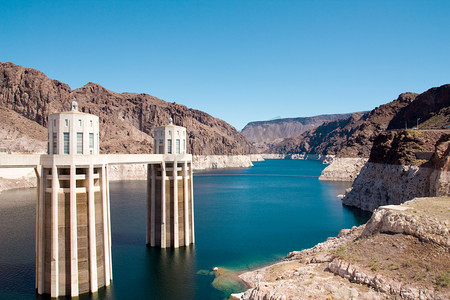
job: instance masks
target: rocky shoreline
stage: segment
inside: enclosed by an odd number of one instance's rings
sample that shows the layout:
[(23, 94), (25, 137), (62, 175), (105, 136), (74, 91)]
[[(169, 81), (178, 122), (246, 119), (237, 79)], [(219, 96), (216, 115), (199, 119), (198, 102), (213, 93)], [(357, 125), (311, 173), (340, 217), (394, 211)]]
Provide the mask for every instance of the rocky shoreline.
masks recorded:
[(252, 288), (241, 294), (234, 294), (229, 298), (242, 300), (259, 299), (269, 300), (282, 299), (398, 299), (449, 299), (450, 295), (450, 223), (450, 197), (439, 198), (418, 198), (397, 206), (392, 205), (379, 207), (368, 222), (361, 226), (342, 230), (337, 237), (330, 238), (326, 241), (306, 250), (291, 252), (284, 261), (241, 274), (240, 278)]
[[(211, 169), (244, 168), (251, 167), (255, 161), (262, 161), (266, 159), (319, 160), (326, 164), (330, 164), (322, 173), (320, 180), (325, 180), (352, 181), (352, 178), (356, 176), (360, 167), (358, 162), (363, 160), (355, 158), (336, 158), (332, 156), (324, 156), (312, 154), (308, 155), (303, 154), (295, 155), (271, 154), (251, 154), (247, 155), (193, 155), (193, 165), (194, 171), (198, 171)], [(36, 177), (33, 169), (29, 168), (24, 168), (20, 169), (0, 169), (0, 192), (5, 190), (36, 187)], [(123, 180), (145, 180), (147, 175), (146, 165), (142, 164), (135, 165), (124, 165), (110, 166), (109, 173), (110, 180), (114, 181)]]
[[(262, 161), (264, 160), (260, 154), (253, 154), (249, 155), (193, 155), (193, 169), (196, 171), (211, 169), (236, 168), (244, 168), (253, 166), (253, 161)], [(21, 169), (0, 169), (0, 192), (5, 190), (36, 187), (36, 177), (33, 169), (29, 168), (25, 168)], [(118, 165), (110, 166), (109, 171), (109, 177), (111, 181), (126, 180), (147, 180), (147, 172), (146, 165), (142, 164), (137, 164), (135, 165)]]
[[(322, 173), (319, 180), (342, 181), (353, 181), (362, 166), (364, 159), (354, 158), (336, 158), (332, 156), (306, 155), (296, 155), (268, 154), (252, 154), (248, 155), (193, 155), (193, 167), (195, 171), (199, 171), (211, 169), (240, 168), (245, 168), (253, 166), (253, 162), (258, 161), (262, 161), (265, 159), (283, 159), (320, 160), (325, 164), (329, 164)], [(0, 192), (5, 190), (36, 187), (36, 178), (33, 169), (0, 169)], [(147, 175), (146, 165), (142, 164), (135, 165), (120, 165), (110, 166), (109, 171), (109, 176), (111, 181), (126, 180), (145, 180)]]
[(410, 165), (401, 165), (383, 164), (368, 162), (362, 169), (360, 174), (353, 183), (352, 188), (348, 192), (343, 199), (343, 204), (356, 207), (368, 211), (373, 211), (378, 207), (383, 205), (400, 204), (415, 197), (422, 197), (445, 196), (450, 194), (449, 183), (450, 173), (446, 170), (441, 170), (428, 167), (422, 167)]
[(329, 181), (354, 181), (367, 161), (369, 160), (365, 158), (348, 158), (334, 157), (330, 163), (322, 172), (318, 180)]
[(262, 161), (264, 160), (261, 155), (255, 154), (249, 155), (193, 155), (193, 166), (194, 170), (216, 169), (231, 168), (244, 168), (253, 166), (252, 162), (257, 161)]

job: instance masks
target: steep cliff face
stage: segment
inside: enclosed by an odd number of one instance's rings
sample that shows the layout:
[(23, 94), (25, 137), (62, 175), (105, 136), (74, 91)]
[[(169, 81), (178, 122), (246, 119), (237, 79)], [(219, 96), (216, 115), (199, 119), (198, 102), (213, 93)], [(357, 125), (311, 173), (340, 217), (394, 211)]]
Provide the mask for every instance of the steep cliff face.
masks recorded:
[(8, 62), (6, 63), (0, 63), (0, 106), (8, 108), (31, 120), (36, 122), (41, 125), (46, 126), (47, 122), (46, 118), (48, 114), (60, 111), (69, 106), (64, 106), (69, 100), (71, 90), (69, 86), (56, 80), (50, 79), (41, 72), (33, 69), (25, 68)]
[(0, 147), (12, 152), (32, 152), (45, 153), (47, 149), (47, 132), (46, 128), (33, 121), (32, 121), (13, 111), (5, 108), (0, 108), (0, 114), (2, 121), (0, 121)]
[(11, 63), (0, 63), (0, 107), (10, 109), (29, 119), (45, 127), (47, 123), (48, 114), (67, 110), (71, 101), (78, 101), (79, 106), (82, 111), (98, 115), (100, 119), (101, 153), (151, 153), (153, 145), (152, 134), (152, 129), (157, 126), (165, 125), (170, 116), (176, 125), (186, 126), (189, 136), (189, 152), (198, 155), (218, 154), (225, 155), (238, 155), (251, 153), (255, 150), (246, 139), (229, 124), (206, 113), (174, 103), (169, 103), (147, 94), (117, 93), (110, 91), (95, 83), (89, 83), (82, 87), (72, 91), (69, 86), (56, 80), (51, 80), (41, 72), (15, 65)]
[(450, 196), (449, 182), (450, 174), (449, 169), (450, 135), (449, 131), (419, 131), (406, 130), (404, 131), (387, 132), (380, 135), (376, 140), (371, 153), (369, 161), (362, 169), (352, 186), (351, 190), (343, 199), (344, 204), (371, 211), (382, 205), (399, 204), (416, 197), (445, 196)]
[(397, 99), (389, 103), (380, 106), (369, 112), (363, 123), (349, 136), (347, 141), (342, 146), (337, 155), (341, 157), (368, 157), (370, 153), (373, 143), (378, 134), (387, 129), (391, 121), (397, 114), (400, 110), (414, 102), (418, 94), (412, 93), (401, 93)]
[(368, 158), (374, 140), (377, 135), (386, 129), (394, 116), (403, 108), (413, 102), (417, 94), (411, 93), (403, 93), (395, 100), (391, 102), (380, 106), (365, 114), (353, 114), (349, 118), (325, 123), (315, 129), (306, 132), (298, 137), (286, 140), (272, 147), (268, 152), (275, 153), (289, 154), (296, 153), (313, 153), (325, 155), (336, 155), (339, 157), (355, 157)]
[[(404, 128), (406, 123), (410, 126), (416, 126), (419, 122), (419, 128), (428, 129), (442, 129), (446, 126), (450, 125), (450, 117), (449, 113), (450, 101), (450, 83), (439, 87), (432, 88), (421, 94), (409, 105), (400, 110), (391, 121), (387, 129), (395, 129)], [(434, 118), (434, 121), (427, 124), (420, 124), (436, 116), (441, 116), (438, 118)]]
[(320, 126), (325, 122), (348, 118), (352, 114), (337, 114), (321, 115), (309, 117), (288, 118), (265, 121), (250, 122), (246, 125), (241, 132), (246, 138), (249, 141), (260, 151), (264, 151), (274, 144), (281, 142), (284, 139), (296, 137), (300, 135), (304, 132)]

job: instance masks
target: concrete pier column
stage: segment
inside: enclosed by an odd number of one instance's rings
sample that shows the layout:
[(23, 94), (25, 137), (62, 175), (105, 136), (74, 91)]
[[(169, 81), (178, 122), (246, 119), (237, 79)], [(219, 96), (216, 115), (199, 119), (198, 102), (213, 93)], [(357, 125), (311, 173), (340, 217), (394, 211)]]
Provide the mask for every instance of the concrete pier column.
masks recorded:
[(94, 165), (90, 164), (88, 170), (88, 174), (87, 178), (88, 182), (88, 227), (89, 232), (88, 236), (89, 240), (89, 256), (90, 292), (98, 292), (97, 262), (97, 254), (96, 231), (95, 209), (94, 186), (94, 181), (93, 166)]
[(165, 202), (166, 196), (166, 166), (164, 160), (161, 164), (161, 225), (161, 235), (160, 233), (161, 239), (161, 248), (166, 248), (166, 200)]
[(190, 242), (189, 217), (189, 204), (188, 183), (187, 162), (188, 161), (184, 161), (182, 175), (183, 173), (183, 191), (184, 211), (184, 244), (185, 246), (189, 246)]
[[(110, 203), (110, 199), (109, 178), (109, 169), (107, 165), (105, 169), (106, 171), (106, 180), (106, 197), (105, 201), (106, 201), (107, 210), (106, 212), (108, 221), (107, 232), (105, 230), (105, 235), (108, 235), (109, 255), (109, 261), (110, 276), (110, 280), (114, 279), (113, 278), (112, 265), (112, 249), (111, 244), (112, 246), (111, 239), (111, 224)], [(105, 259), (105, 266), (108, 262)]]
[(76, 187), (76, 166), (71, 164), (70, 169), (70, 257), (71, 261), (70, 262), (71, 274), (70, 278), (71, 282), (71, 296), (75, 297), (79, 295), (78, 274), (78, 243), (77, 210)]
[(44, 287), (44, 262), (45, 258), (43, 249), (45, 241), (44, 236), (44, 210), (44, 203), (45, 183), (47, 179), (44, 173), (44, 168), (40, 165), (35, 168), (37, 180), (37, 188), (36, 217), (36, 247), (35, 251), (36, 255), (36, 268), (35, 283), (35, 287), (37, 291), (43, 293)]
[(178, 200), (178, 164), (176, 160), (173, 163), (173, 170), (172, 174), (173, 182), (173, 221), (174, 219), (173, 228), (173, 236), (172, 234), (173, 242), (173, 247), (178, 249), (179, 245), (179, 227)]
[(44, 293), (44, 278), (45, 256), (45, 208), (45, 189), (47, 185), (47, 170), (41, 167), (41, 177), (39, 182), (38, 199), (38, 209), (36, 213), (38, 220), (38, 225), (37, 231), (38, 239), (38, 244), (36, 256), (37, 266), (37, 277), (36, 277), (38, 293)]
[(147, 187), (146, 194), (146, 241), (146, 245), (149, 245), (151, 239), (150, 235), (151, 229), (150, 230), (151, 224), (151, 220), (150, 222), (151, 216), (151, 169), (150, 164), (147, 164), (147, 184), (146, 189)]
[[(155, 222), (156, 196), (156, 169), (154, 165), (151, 165), (150, 172), (151, 172), (150, 179), (151, 188), (150, 199), (150, 246), (154, 247), (156, 245), (155, 236)], [(149, 217), (148, 215), (147, 218)]]
[(58, 227), (58, 197), (59, 187), (58, 170), (56, 166), (52, 166), (52, 182), (51, 205), (51, 247), (50, 278), (51, 282), (50, 287), (50, 291), (51, 297), (55, 297), (59, 296), (59, 258)]
[[(40, 200), (36, 201), (36, 207), (35, 224), (35, 228), (36, 232), (35, 237), (35, 251), (36, 255), (35, 268), (35, 289), (38, 289), (38, 280), (39, 260), (38, 254), (39, 236), (39, 201)], [(37, 181), (37, 199), (39, 199), (41, 186), (40, 185), (41, 177), (41, 173), (40, 166), (36, 166), (34, 169)]]
[(193, 175), (192, 162), (189, 163), (190, 175), (189, 179), (190, 183), (190, 198), (191, 206), (190, 204), (191, 220), (191, 225), (192, 223), (191, 230), (191, 243), (195, 243), (195, 231), (194, 226), (194, 200), (193, 181)]
[(109, 232), (110, 224), (108, 218), (109, 215), (108, 204), (109, 203), (107, 195), (108, 195), (107, 188), (106, 175), (107, 165), (103, 164), (101, 167), (101, 184), (102, 202), (102, 206), (103, 214), (102, 212), (103, 222), (103, 242), (104, 262), (105, 286), (109, 286), (111, 280), (110, 257), (111, 245), (109, 241)]

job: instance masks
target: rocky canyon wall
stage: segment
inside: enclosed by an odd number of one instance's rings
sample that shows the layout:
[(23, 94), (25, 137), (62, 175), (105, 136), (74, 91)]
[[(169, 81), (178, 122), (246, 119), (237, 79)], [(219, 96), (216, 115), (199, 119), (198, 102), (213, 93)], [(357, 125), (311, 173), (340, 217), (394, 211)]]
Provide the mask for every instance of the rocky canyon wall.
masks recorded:
[[(403, 131), (401, 132), (387, 132), (381, 135), (376, 139), (369, 162), (365, 164), (352, 186), (351, 190), (342, 198), (345, 205), (357, 207), (364, 210), (371, 211), (382, 205), (399, 204), (417, 197), (450, 196), (450, 134), (445, 131), (418, 132), (414, 131)], [(428, 151), (434, 147), (434, 152)]]
[[(23, 67), (10, 63), (0, 63), (0, 109), (12, 111), (7, 118), (0, 118), (0, 130), (3, 123), (9, 126), (11, 122), (19, 118), (28, 119), (29, 123), (33, 122), (34, 126), (24, 127), (22, 134), (30, 136), (46, 144), (46, 133), (42, 136), (37, 136), (33, 132), (36, 127), (46, 127), (48, 114), (69, 110), (70, 101), (77, 101), (81, 111), (99, 116), (100, 120), (100, 153), (152, 153), (153, 145), (153, 128), (167, 124), (169, 118), (173, 119), (174, 124), (186, 127), (189, 138), (187, 147), (189, 152), (195, 155), (244, 155), (256, 152), (253, 146), (231, 125), (202, 111), (192, 109), (180, 104), (167, 102), (150, 95), (142, 93), (118, 93), (108, 90), (100, 85), (91, 82), (80, 88), (73, 90), (66, 84), (49, 78), (40, 71)], [(9, 144), (4, 145), (9, 148), (13, 146)], [(24, 151), (32, 151), (30, 142), (30, 149)]]
[(397, 205), (403, 203), (416, 197), (443, 196), (449, 195), (448, 184), (449, 172), (426, 167), (398, 165), (372, 163), (369, 162), (362, 168), (361, 172), (354, 182), (350, 192), (342, 199), (345, 205), (353, 206), (368, 211), (373, 211), (380, 206), (393, 204)]

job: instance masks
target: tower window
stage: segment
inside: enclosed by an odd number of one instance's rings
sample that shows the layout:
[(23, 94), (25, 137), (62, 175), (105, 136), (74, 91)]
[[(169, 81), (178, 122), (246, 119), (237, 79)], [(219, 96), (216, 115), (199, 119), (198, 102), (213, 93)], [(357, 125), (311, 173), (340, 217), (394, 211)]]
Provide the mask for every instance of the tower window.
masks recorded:
[(70, 149), (69, 145), (70, 145), (69, 133), (67, 132), (63, 134), (64, 153), (65, 154), (69, 154), (69, 149)]
[(83, 134), (82, 132), (78, 132), (77, 135), (77, 154), (83, 154)]
[(89, 148), (92, 149), (94, 148), (94, 135), (93, 133), (89, 133)]
[(170, 139), (166, 140), (168, 141), (168, 146), (167, 151), (168, 149), (167, 153), (169, 154), (172, 154), (172, 140)]
[(65, 119), (65, 125), (66, 127), (69, 126), (69, 120), (67, 119)]
[(164, 152), (164, 148), (163, 141), (161, 138), (159, 141), (159, 145), (158, 152), (156, 153), (163, 154)]
[(80, 118), (78, 121), (80, 128), (82, 125), (82, 120)]
[(176, 139), (176, 153), (179, 154), (180, 152), (180, 139)]
[(53, 133), (53, 149), (52, 153), (55, 154), (57, 154), (57, 133)]

